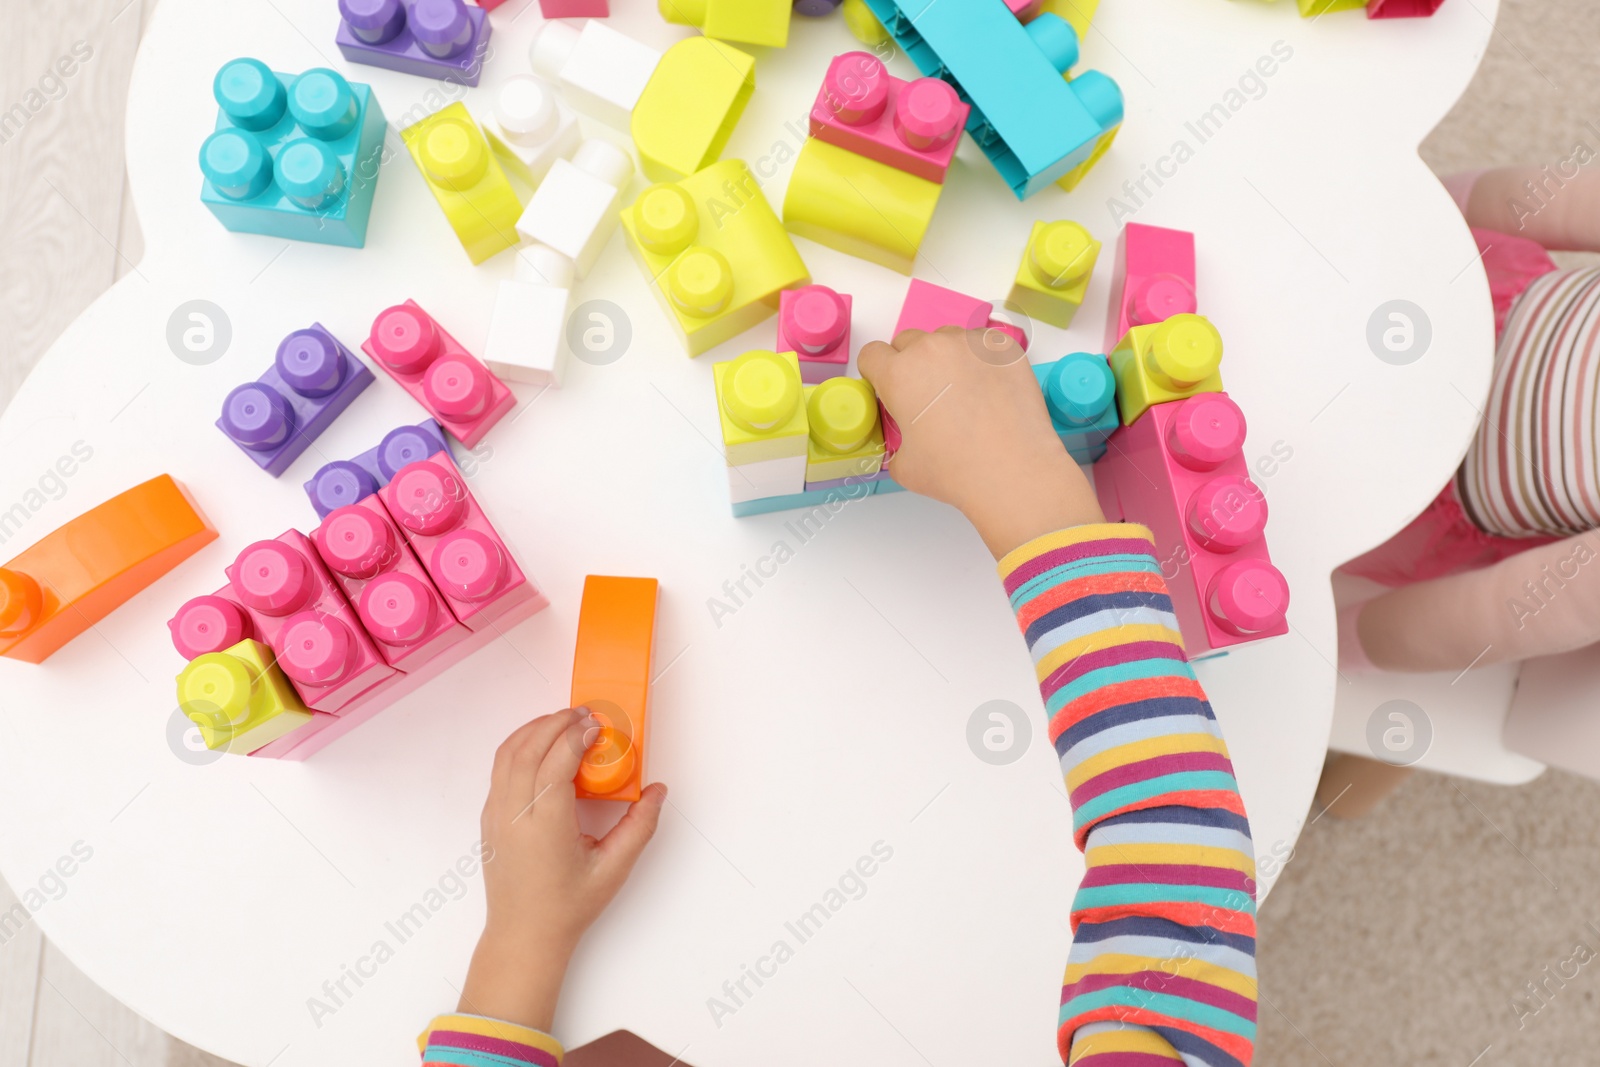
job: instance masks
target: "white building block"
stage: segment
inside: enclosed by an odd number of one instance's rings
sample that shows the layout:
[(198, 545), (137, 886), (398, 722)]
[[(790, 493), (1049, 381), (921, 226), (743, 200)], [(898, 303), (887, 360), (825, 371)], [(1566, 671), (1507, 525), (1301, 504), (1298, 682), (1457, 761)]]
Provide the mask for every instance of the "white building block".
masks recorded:
[(492, 118), (483, 124), (485, 134), (507, 171), (530, 187), (538, 186), (558, 158), (570, 158), (580, 144), (581, 134), (575, 112), (561, 100), (550, 83), (532, 75), (521, 74), (508, 79), (500, 88)]
[(584, 141), (572, 160), (557, 159), (527, 205), (515, 228), (527, 241), (544, 244), (572, 260), (579, 279), (587, 275), (619, 223), (619, 197), (633, 175), (632, 157), (607, 141), (592, 139)]
[(535, 72), (558, 81), (571, 106), (626, 133), (629, 129), (632, 112), (664, 54), (605, 25), (602, 21), (590, 20), (579, 29), (561, 21), (546, 22), (536, 34), (529, 54)]
[(562, 385), (567, 359), (565, 332), (574, 271), (570, 259), (545, 246), (535, 245), (519, 251), (515, 279), (502, 281), (491, 317), (483, 358), (488, 368), (504, 380), (555, 387)]
[(735, 504), (804, 492), (807, 455), (787, 457), (728, 467), (730, 502)]

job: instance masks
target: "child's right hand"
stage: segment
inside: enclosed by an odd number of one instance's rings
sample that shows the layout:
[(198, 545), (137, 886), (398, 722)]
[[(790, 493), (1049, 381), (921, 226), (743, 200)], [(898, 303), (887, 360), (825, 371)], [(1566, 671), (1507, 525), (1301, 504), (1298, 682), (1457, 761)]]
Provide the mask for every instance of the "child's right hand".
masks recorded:
[(888, 344), (874, 341), (861, 349), (858, 366), (898, 425), (903, 441), (891, 464), (894, 479), (906, 488), (953, 505), (966, 515), (997, 559), (1034, 538), (1067, 527), (1105, 521), (1092, 488), (1053, 430), (1041, 391), (1018, 342), (998, 330), (968, 331), (946, 326), (933, 334), (908, 329)]

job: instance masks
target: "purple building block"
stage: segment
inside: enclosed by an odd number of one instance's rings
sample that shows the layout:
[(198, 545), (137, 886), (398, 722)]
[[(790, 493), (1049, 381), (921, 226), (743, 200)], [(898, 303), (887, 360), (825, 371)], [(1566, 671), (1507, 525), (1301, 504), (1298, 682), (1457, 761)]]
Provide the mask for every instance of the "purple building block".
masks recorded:
[(257, 381), (240, 386), (228, 394), (216, 425), (267, 473), (278, 478), (375, 378), (370, 369), (318, 323), (290, 334), (279, 344), (273, 365)]
[(458, 82), (477, 87), (492, 28), (484, 8), (467, 6), (462, 0), (413, 0), (408, 4), (398, 0), (338, 0), (341, 19), (335, 41), (346, 60), (418, 76)]
[(428, 419), (415, 426), (402, 426), (390, 431), (376, 447), (350, 460), (327, 463), (303, 486), (320, 519), (341, 507), (356, 503), (387, 485), (398, 471), (411, 463), (428, 458), (442, 451), (448, 451), (443, 431), (436, 421)]

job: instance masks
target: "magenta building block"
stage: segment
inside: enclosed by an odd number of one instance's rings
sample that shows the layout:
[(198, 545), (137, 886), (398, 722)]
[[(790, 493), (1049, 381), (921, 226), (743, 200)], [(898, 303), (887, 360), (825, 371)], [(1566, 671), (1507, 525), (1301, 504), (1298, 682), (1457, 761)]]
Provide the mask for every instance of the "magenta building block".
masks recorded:
[(833, 58), (810, 114), (810, 133), (818, 139), (935, 183), (943, 184), (971, 110), (948, 83), (933, 77), (907, 82), (890, 74), (880, 59), (868, 53), (855, 51)]
[(358, 502), (375, 493), (406, 465), (447, 450), (444, 432), (435, 420), (428, 419), (416, 425), (401, 426), (385, 435), (379, 445), (349, 460), (332, 461), (324, 466), (303, 486), (319, 518), (325, 518), (334, 510)]
[[(569, 18), (601, 18), (610, 16), (609, 0), (539, 0), (542, 14), (546, 19)], [(496, 4), (503, 0), (493, 0)]]
[(1252, 481), (1242, 452), (1246, 422), (1238, 406), (1223, 392), (1152, 406), (1143, 418), (1111, 435), (1109, 452), (1094, 466), (1097, 492), (1107, 520), (1140, 523), (1151, 529), (1186, 646), (1191, 651), (1214, 650), (1287, 632), (1288, 583), (1272, 564), (1264, 535), (1268, 508), (1262, 492)]
[(496, 626), (471, 633), (464, 639), (412, 672), (397, 675), (359, 697), (339, 716), (316, 714), (313, 721), (282, 740), (294, 739), (293, 743), (280, 746), (279, 741), (250, 755), (255, 756), (267, 755), (293, 762), (304, 761), (351, 732), (383, 711), (499, 639), (504, 633), (532, 616), (548, 605), (541, 597), (518, 604), (496, 620)]
[(1111, 287), (1111, 302), (1108, 315), (1105, 351), (1110, 353), (1133, 326), (1159, 323), (1174, 315), (1197, 312), (1195, 238), (1190, 232), (1128, 222), (1119, 236)]
[(246, 547), (227, 570), (232, 597), (248, 610), (258, 638), (273, 650), (281, 667), (310, 709), (337, 714), (353, 699), (396, 673), (384, 660), (306, 535), (291, 529), (274, 540), (257, 542)]
[(370, 369), (324, 328), (315, 322), (311, 327), (293, 332), (279, 344), (273, 365), (257, 380), (229, 392), (216, 425), (256, 464), (274, 477), (280, 476), (375, 379)]
[(413, 671), (467, 636), (469, 632), (456, 619), (375, 494), (330, 513), (310, 538), (367, 632), (391, 667), (407, 672)]
[(850, 356), (852, 298), (821, 285), (810, 285), (780, 292), (776, 352), (795, 352), (799, 361), (803, 383), (814, 384), (846, 373)]
[(1025, 333), (1015, 325), (992, 318), (993, 304), (919, 279), (913, 278), (894, 331), (896, 336), (904, 330), (913, 329), (931, 333), (945, 326), (956, 326), (969, 330), (997, 330), (1014, 338), (1025, 352), (1029, 344)]
[(338, 0), (341, 21), (334, 39), (345, 60), (405, 73), (478, 86), (492, 28), (483, 7), (470, 7), (459, 0)]
[(447, 453), (405, 467), (378, 495), (384, 506), (405, 533), (423, 567), (462, 623), (476, 631), (490, 626), (507, 611), (524, 602), (545, 599), (523, 573), (506, 544), (487, 519)]
[(185, 660), (192, 660), (202, 655), (221, 652), (244, 640), (256, 638), (256, 633), (248, 611), (237, 601), (230, 584), (212, 594), (194, 598), (186, 602), (167, 624), (175, 647)]
[(380, 312), (362, 349), (403, 387), (450, 433), (470, 449), (517, 403), (509, 388), (413, 301), (409, 300)]
[(1431, 17), (1442, 6), (1443, 0), (1368, 0), (1366, 11), (1369, 19)]

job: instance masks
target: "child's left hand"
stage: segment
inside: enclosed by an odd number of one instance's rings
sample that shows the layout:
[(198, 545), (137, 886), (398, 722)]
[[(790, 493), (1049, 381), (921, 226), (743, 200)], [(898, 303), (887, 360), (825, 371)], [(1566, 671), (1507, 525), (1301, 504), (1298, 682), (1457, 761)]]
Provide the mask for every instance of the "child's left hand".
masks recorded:
[(549, 1032), (566, 966), (584, 932), (617, 894), (656, 828), (668, 789), (661, 783), (650, 784), (611, 831), (598, 840), (578, 829), (574, 781), (586, 744), (586, 736), (596, 725), (584, 709), (569, 709), (531, 721), (512, 734), (497, 751), (482, 820), (487, 918), (461, 997), (459, 1012), (500, 1019)]

